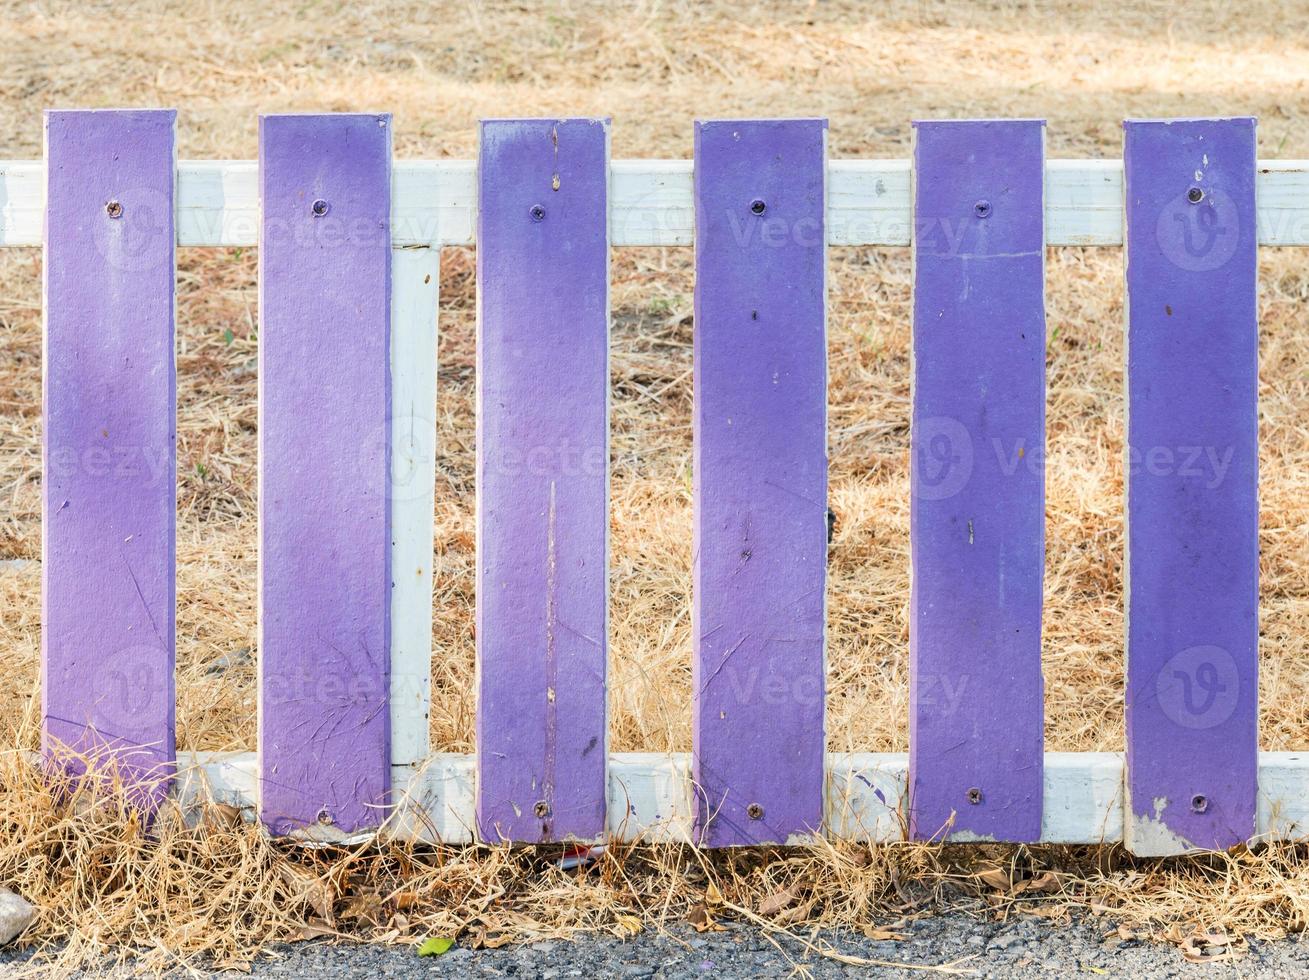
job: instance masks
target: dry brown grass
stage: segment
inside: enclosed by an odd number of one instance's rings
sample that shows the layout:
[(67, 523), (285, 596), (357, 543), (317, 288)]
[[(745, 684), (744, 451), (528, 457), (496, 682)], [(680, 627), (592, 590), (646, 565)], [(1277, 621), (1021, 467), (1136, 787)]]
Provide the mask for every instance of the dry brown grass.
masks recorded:
[[(258, 111), (381, 109), (393, 111), (399, 156), (472, 156), (479, 115), (612, 114), (615, 156), (687, 156), (695, 117), (802, 114), (830, 116), (833, 156), (905, 156), (911, 117), (1004, 115), (1048, 117), (1051, 156), (1118, 155), (1123, 116), (1257, 113), (1263, 157), (1309, 157), (1309, 11), (1293, 3), (1248, 3), (1235, 18), (1219, 3), (1104, 5), (1057, 2), (730, 3), (358, 4), (346, 11), (244, 0), (206, 7), (0, 4), (0, 157), (38, 157), (44, 106), (177, 105), (183, 157), (254, 157)], [(832, 750), (904, 750), (907, 713), (909, 256), (906, 249), (835, 249), (831, 255), (831, 503), (838, 516), (829, 585), (829, 731)], [(690, 250), (620, 249), (614, 259), (612, 713), (615, 750), (689, 748), (690, 426)], [(250, 250), (184, 250), (179, 273), (179, 745), (200, 749), (254, 747), (256, 262)], [(1060, 751), (1122, 748), (1122, 256), (1118, 250), (1060, 248), (1048, 255), (1049, 407), (1047, 610), (1044, 652), (1048, 748)], [(505, 883), (504, 907), (548, 929), (612, 924), (614, 910), (667, 888), (677, 915), (700, 880), (666, 871), (691, 857), (639, 858), (623, 884), (538, 875), (539, 858), (444, 852), (424, 857), (288, 855), (237, 830), (195, 842), (183, 833), (155, 849), (113, 837), (136, 875), (120, 899), (139, 902), (162, 880), (214, 903), (223, 888), (256, 911), (231, 944), (182, 925), (193, 914), (172, 899), (97, 934), (242, 957), (289, 915), (266, 862), (307, 862), (335, 881), (403, 861), (432, 862), (432, 915), (473, 928), (453, 896)], [(1309, 749), (1309, 337), (1304, 314), (1309, 278), (1302, 250), (1264, 250), (1261, 271), (1261, 744), (1266, 749)], [(40, 254), (13, 250), (0, 257), (0, 562), (0, 603), (0, 744), (32, 745), (39, 620)], [(473, 264), (470, 250), (451, 249), (443, 256), (432, 740), (441, 751), (472, 751), (473, 469)], [(1067, 865), (1084, 894), (1127, 896), (1162, 917), (1261, 931), (1300, 925), (1309, 877), (1293, 849), (1265, 858), (1150, 866), (1115, 860), (1102, 875), (1083, 857)], [(61, 822), (61, 858), (19, 860), (48, 846), (40, 814), (55, 803), (11, 775), (0, 798), (5, 830), (0, 874), (51, 907), (41, 935), (93, 936), (93, 847)], [(897, 873), (950, 883), (944, 855), (836, 848), (793, 860), (825, 895), (813, 917), (876, 916), (890, 907), (864, 895)], [(566, 921), (554, 884), (586, 912)], [(1039, 867), (1057, 858), (1020, 850), (1016, 859)], [(783, 858), (759, 875), (791, 874)]]
[(1188, 956), (1205, 960), (1239, 957), (1249, 937), (1275, 940), (1309, 922), (1309, 872), (1302, 847), (1284, 845), (1186, 859), (1136, 861), (1115, 848), (821, 844), (812, 847), (704, 852), (683, 846), (613, 845), (593, 863), (571, 871), (558, 867), (562, 848), (414, 847), (400, 843), (320, 848), (286, 847), (244, 823), (236, 809), (212, 803), (184, 813), (170, 802), (147, 828), (114, 781), (47, 779), (23, 758), (0, 756), (0, 881), (27, 896), (42, 912), (24, 940), (39, 947), (27, 969), (35, 976), (65, 976), (82, 967), (101, 972), (114, 960), (153, 973), (179, 968), (244, 968), (267, 944), (319, 938), (409, 944), (428, 936), (448, 936), (475, 948), (594, 932), (622, 936), (688, 921), (703, 931), (728, 918), (751, 923), (767, 933), (802, 937), (813, 954), (859, 964), (814, 930), (829, 925), (893, 941), (905, 921), (948, 909), (1004, 920), (1035, 915), (1057, 926), (1075, 915), (1103, 916), (1106, 934), (1175, 943)]

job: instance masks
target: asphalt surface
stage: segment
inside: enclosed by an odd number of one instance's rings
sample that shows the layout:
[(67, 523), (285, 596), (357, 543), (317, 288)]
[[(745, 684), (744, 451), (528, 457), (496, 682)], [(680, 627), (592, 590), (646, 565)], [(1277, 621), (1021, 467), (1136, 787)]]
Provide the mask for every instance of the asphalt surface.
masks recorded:
[[(1176, 947), (1109, 937), (1114, 924), (1094, 919), (1058, 927), (1030, 917), (1005, 924), (986, 922), (962, 915), (947, 915), (913, 922), (901, 928), (905, 940), (874, 941), (859, 935), (826, 932), (817, 937), (826, 947), (848, 957), (904, 964), (920, 969), (841, 962), (785, 938), (775, 944), (757, 929), (729, 925), (723, 932), (700, 933), (681, 925), (665, 934), (646, 932), (629, 940), (596, 937), (479, 951), (456, 947), (440, 957), (419, 958), (411, 946), (342, 946), (313, 941), (280, 947), (260, 959), (246, 976), (263, 980), (448, 977), (453, 978), (509, 977), (518, 980), (584, 977), (651, 978), (860, 977), (932, 977), (946, 971), (923, 972), (921, 967), (944, 967), (959, 975), (987, 977), (1109, 976), (1114, 977), (1301, 977), (1309, 973), (1309, 943), (1294, 938), (1273, 943), (1252, 941), (1232, 960), (1198, 964), (1188, 963)], [(0, 951), (0, 976), (8, 975), (27, 961), (24, 955)], [(132, 974), (96, 971), (83, 977), (125, 977)]]

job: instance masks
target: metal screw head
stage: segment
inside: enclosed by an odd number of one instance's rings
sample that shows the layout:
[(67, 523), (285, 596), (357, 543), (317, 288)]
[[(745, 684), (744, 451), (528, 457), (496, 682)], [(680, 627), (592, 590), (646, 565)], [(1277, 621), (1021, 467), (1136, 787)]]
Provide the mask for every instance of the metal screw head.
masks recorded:
[(545, 216), (545, 208), (538, 204), (532, 206), (529, 213), (533, 221), (539, 222), (543, 220)]
[(767, 206), (764, 200), (757, 198), (751, 201), (750, 210), (754, 215), (764, 215)]
[(747, 808), (747, 814), (751, 820), (758, 820), (762, 819), (764, 812), (763, 807), (757, 803), (751, 803)]
[(318, 813), (317, 818), (318, 823), (325, 825), (330, 825), (334, 822), (332, 816), (328, 810), (325, 808)]
[(1204, 198), (1204, 191), (1200, 187), (1192, 186), (1187, 193), (1187, 200), (1193, 204), (1199, 204)]
[(1191, 809), (1196, 813), (1204, 813), (1208, 808), (1209, 802), (1206, 796), (1202, 794), (1197, 794), (1191, 798)]
[(976, 806), (982, 802), (983, 796), (981, 789), (977, 787), (972, 787), (967, 790), (967, 798), (969, 803)]
[(534, 812), (537, 817), (543, 819), (549, 816), (550, 810), (548, 802), (544, 800), (541, 800), (536, 803), (534, 807)]
[(317, 199), (312, 202), (311, 209), (312, 214), (316, 217), (321, 217), (327, 214), (330, 208), (329, 203), (325, 200), (321, 199)]
[(106, 214), (112, 219), (117, 219), (121, 217), (123, 213), (123, 206), (118, 200), (109, 200), (105, 206)]
[(992, 204), (987, 200), (979, 200), (974, 206), (974, 212), (977, 217), (984, 219), (989, 217), (992, 212)]

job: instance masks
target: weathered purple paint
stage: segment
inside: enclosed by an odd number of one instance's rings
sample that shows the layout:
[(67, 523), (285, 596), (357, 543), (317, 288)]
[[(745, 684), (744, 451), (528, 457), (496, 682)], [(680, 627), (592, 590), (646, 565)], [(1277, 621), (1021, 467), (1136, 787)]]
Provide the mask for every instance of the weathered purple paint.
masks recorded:
[(608, 467), (608, 121), (590, 119), (487, 120), (482, 123), (479, 166), (478, 501), (478, 831), (483, 840), (537, 841), (599, 838), (605, 829)]
[(1244, 119), (1127, 122), (1125, 126), (1127, 285), (1128, 508), (1127, 759), (1130, 806), (1128, 844), (1145, 853), (1177, 847), (1224, 848), (1248, 839), (1255, 830), (1257, 767), (1258, 518), (1257, 495), (1257, 277), (1255, 121)]
[(261, 596), (260, 601), (260, 750), (261, 816), (273, 832), (282, 834), (319, 821), (347, 831), (378, 824), (389, 789), (389, 566), (390, 116), (368, 114), (263, 116), (260, 121), (261, 240), (260, 453)]
[(43, 741), (47, 753), (59, 758), (67, 748), (105, 762), (112, 756), (122, 774), (138, 786), (147, 805), (159, 800), (174, 763), (175, 546), (174, 191), (174, 110), (56, 111), (46, 113), (47, 197), (45, 248), (45, 328), (43, 552)]
[(827, 513), (825, 279), (825, 119), (697, 122), (695, 141), (695, 320), (693, 685), (694, 695), (693, 773), (701, 803), (700, 836), (710, 846), (779, 842), (821, 832), (824, 778), (824, 629)]
[(1013, 841), (1040, 839), (1043, 771), (1042, 590), (1044, 555), (1044, 123), (1037, 120), (917, 122), (915, 149), (911, 561), (910, 833), (917, 840), (953, 835)]

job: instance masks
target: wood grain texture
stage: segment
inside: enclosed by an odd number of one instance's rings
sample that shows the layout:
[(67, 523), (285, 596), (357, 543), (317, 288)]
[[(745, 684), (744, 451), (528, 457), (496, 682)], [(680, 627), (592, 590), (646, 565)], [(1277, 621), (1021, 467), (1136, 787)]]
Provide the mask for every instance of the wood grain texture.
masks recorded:
[(537, 841), (600, 838), (605, 828), (607, 729), (608, 341), (609, 331), (607, 206), (608, 122), (588, 119), (483, 121), (481, 131), (478, 284), (477, 496), (478, 794), (477, 826), (483, 840)]
[(701, 122), (696, 127), (696, 212), (694, 378), (693, 774), (700, 794), (699, 836), (711, 846), (793, 841), (822, 832), (825, 673), (824, 626), (827, 539), (826, 373), (825, 120)]
[(45, 263), (42, 694), (44, 749), (55, 756), (70, 749), (103, 762), (110, 756), (151, 805), (163, 794), (174, 760), (175, 559), (174, 172), (175, 113), (171, 110), (48, 112), (45, 119), (48, 172)]
[(917, 839), (1035, 840), (1040, 834), (1044, 714), (1041, 663), (1042, 590), (1044, 559), (1045, 352), (1042, 121), (917, 122), (914, 262), (910, 657), (911, 835)]
[(348, 831), (378, 824), (389, 791), (390, 521), (390, 320), (391, 316), (390, 117), (383, 114), (261, 116), (260, 127), (262, 230), (260, 249), (260, 729), (261, 817), (273, 833), (289, 833), (317, 823)]

